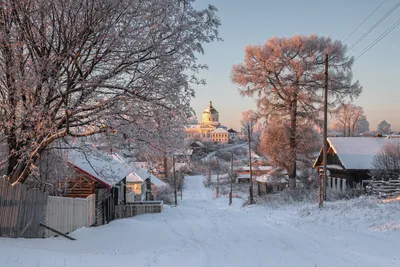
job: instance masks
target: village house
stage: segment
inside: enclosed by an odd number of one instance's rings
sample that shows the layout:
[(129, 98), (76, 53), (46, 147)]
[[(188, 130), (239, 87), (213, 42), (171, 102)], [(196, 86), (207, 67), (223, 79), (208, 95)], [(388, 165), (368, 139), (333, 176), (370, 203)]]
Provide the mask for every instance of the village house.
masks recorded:
[[(248, 166), (244, 166), (237, 169), (237, 183), (246, 183), (250, 182), (250, 167)], [(257, 179), (255, 178), (269, 173), (273, 168), (272, 166), (252, 165), (252, 173), (253, 179)]]
[(258, 194), (260, 195), (272, 193), (276, 193), (285, 189), (288, 185), (288, 180), (287, 176), (281, 177), (274, 177), (268, 174), (264, 175), (263, 175), (256, 178)]
[[(354, 189), (362, 189), (369, 183), (371, 179), (370, 171), (374, 168), (372, 164), (374, 156), (387, 144), (393, 143), (400, 144), (400, 139), (396, 138), (370, 137), (330, 137), (327, 139), (328, 143), (327, 168), (327, 187), (336, 190), (343, 191), (349, 188)], [(314, 168), (321, 172), (323, 167), (323, 148), (322, 148), (318, 157), (315, 161), (313, 167)]]
[(189, 148), (192, 152), (191, 154), (194, 156), (197, 155), (201, 155), (206, 153), (207, 152), (207, 148), (206, 147), (202, 142), (198, 141), (194, 141), (190, 143)]
[(90, 146), (86, 146), (79, 149), (69, 149), (67, 153), (67, 160), (69, 165), (73, 167), (73, 178), (69, 180), (66, 197), (77, 198), (87, 198), (90, 194), (95, 194), (96, 198), (96, 204), (95, 225), (101, 225), (109, 222), (114, 219), (114, 212), (115, 206), (126, 204), (126, 177), (133, 171), (108, 153), (99, 150)]
[(240, 139), (238, 138), (240, 137), (238, 132), (231, 128), (231, 129), (228, 130), (229, 137), (229, 141), (232, 142)]
[(134, 167), (132, 172), (126, 177), (127, 199), (127, 202), (153, 200), (157, 198), (157, 189), (163, 186), (166, 186), (166, 184), (147, 170), (143, 168)]

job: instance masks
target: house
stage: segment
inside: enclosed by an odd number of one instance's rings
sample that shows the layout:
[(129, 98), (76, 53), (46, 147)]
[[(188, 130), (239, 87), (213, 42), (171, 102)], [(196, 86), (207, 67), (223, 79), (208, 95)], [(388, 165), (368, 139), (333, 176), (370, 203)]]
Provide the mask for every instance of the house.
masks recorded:
[[(269, 173), (274, 168), (271, 166), (253, 165), (252, 166), (252, 176), (255, 177), (264, 175)], [(248, 179), (249, 181), (250, 175), (250, 167), (248, 166), (242, 166), (244, 167), (240, 167), (237, 171), (238, 176), (243, 177), (242, 179)], [(248, 177), (248, 178), (245, 177), (249, 176)]]
[[(362, 189), (371, 180), (370, 172), (373, 168), (373, 157), (387, 144), (393, 143), (400, 144), (400, 138), (366, 137), (330, 137), (327, 139), (328, 143), (327, 168), (327, 188), (332, 188), (341, 191), (347, 188), (358, 189)], [(323, 167), (323, 148), (322, 148), (318, 157), (315, 161), (313, 167), (321, 172)]]
[(213, 142), (218, 143), (228, 143), (229, 141), (229, 135), (228, 131), (223, 128), (218, 128), (211, 132), (211, 138)]
[(233, 129), (232, 128), (228, 130), (228, 133), (229, 141), (234, 141), (239, 140), (239, 133)]
[(152, 200), (157, 197), (153, 194), (156, 192), (155, 187), (167, 186), (166, 184), (154, 175), (146, 168), (147, 164), (142, 163), (132, 164), (127, 163), (125, 159), (121, 156), (119, 154), (113, 153), (113, 157), (120, 162), (126, 165), (131, 171), (126, 178), (126, 182), (127, 202)]
[(194, 141), (189, 145), (189, 149), (193, 150), (192, 151), (192, 155), (198, 155), (205, 154), (207, 152), (207, 148), (206, 147), (202, 142), (198, 141)]
[(114, 212), (115, 206), (125, 204), (126, 202), (126, 177), (133, 171), (124, 164), (116, 159), (110, 154), (89, 146), (78, 149), (68, 149), (67, 154), (67, 159), (68, 163), (74, 170), (72, 179), (68, 181), (67, 197), (81, 198), (85, 198), (92, 194), (95, 194), (96, 200), (95, 204), (96, 214), (95, 225), (101, 225), (109, 222), (114, 219)]
[[(166, 186), (166, 184), (147, 170), (143, 168), (133, 167), (133, 171), (128, 175), (126, 179), (127, 195), (127, 202), (134, 201), (144, 201), (156, 199), (158, 197), (154, 194), (158, 191), (155, 189), (164, 186)], [(133, 198), (128, 197), (133, 194)]]
[(284, 177), (274, 177), (268, 174), (264, 175), (263, 175), (256, 178), (257, 184), (258, 194), (260, 195), (279, 192), (286, 188), (288, 185), (288, 179)]

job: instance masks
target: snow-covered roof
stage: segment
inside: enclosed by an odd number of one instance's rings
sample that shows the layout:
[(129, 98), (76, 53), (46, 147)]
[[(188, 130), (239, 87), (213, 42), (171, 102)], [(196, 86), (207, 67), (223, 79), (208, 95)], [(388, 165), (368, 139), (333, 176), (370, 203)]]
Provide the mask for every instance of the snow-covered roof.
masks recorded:
[[(275, 168), (271, 166), (252, 166), (252, 170), (269, 171), (273, 170)], [(239, 171), (249, 171), (250, 169), (250, 167), (248, 166), (244, 166), (240, 168), (239, 167)]]
[(210, 133), (228, 133), (226, 129), (222, 128), (218, 128), (213, 131)]
[(270, 175), (266, 174), (267, 175), (263, 175), (256, 178), (257, 181), (267, 183), (288, 183), (287, 179), (286, 179), (283, 177), (274, 177)]
[(332, 169), (343, 170), (343, 167), (342, 167), (338, 165), (332, 165), (328, 164), (327, 167), (327, 169)]
[(151, 183), (157, 186), (165, 186), (166, 184), (158, 178), (149, 172), (147, 168), (146, 169), (147, 163), (143, 162), (139, 162), (136, 164), (128, 164), (125, 159), (121, 156), (117, 154), (114, 153), (113, 156), (126, 165), (132, 171), (127, 175), (126, 180), (128, 182), (142, 182), (146, 180), (148, 178), (150, 178)]
[(147, 171), (146, 169), (142, 168), (134, 167), (134, 169), (132, 173), (127, 177), (127, 182), (142, 182), (149, 178), (151, 183), (157, 186), (165, 186), (166, 184), (158, 178), (152, 174)]
[(205, 148), (205, 146), (202, 142), (198, 141), (194, 141), (192, 144), (192, 145), (195, 144), (203, 148)]
[(373, 169), (372, 163), (373, 161), (373, 157), (382, 149), (385, 144), (393, 143), (400, 144), (400, 138), (390, 138), (368, 137), (329, 137), (328, 141), (331, 147), (335, 152), (338, 156), (343, 166), (347, 169), (361, 169), (366, 170)]
[(85, 172), (107, 186), (111, 187), (115, 185), (123, 179), (130, 173), (132, 172), (132, 169), (127, 166), (108, 153), (89, 146), (84, 147), (79, 149), (68, 149), (67, 155), (69, 163), (79, 169)]

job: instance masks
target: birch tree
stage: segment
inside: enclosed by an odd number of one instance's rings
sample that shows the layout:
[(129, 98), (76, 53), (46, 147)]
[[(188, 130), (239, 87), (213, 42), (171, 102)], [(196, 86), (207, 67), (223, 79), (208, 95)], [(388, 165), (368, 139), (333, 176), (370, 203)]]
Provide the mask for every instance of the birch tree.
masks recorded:
[(205, 66), (196, 64), (196, 53), (204, 53), (202, 44), (218, 40), (218, 27), (220, 23), (213, 5), (203, 10), (196, 10), (193, 6), (193, 1), (159, 0), (139, 1), (115, 0), (4, 0), (0, 6), (0, 112), (1, 116), (0, 129), (6, 136), (9, 152), (7, 173), (13, 182), (24, 182), (40, 156), (49, 144), (58, 139), (67, 136), (80, 137), (108, 131), (118, 131), (119, 126), (136, 125), (150, 116), (155, 108), (167, 113), (173, 110), (189, 110), (190, 99), (194, 93), (191, 85), (205, 83), (193, 75)]
[(233, 66), (231, 74), (232, 81), (239, 86), (240, 93), (244, 96), (255, 97), (258, 107), (266, 116), (277, 115), (289, 123), (288, 126), (289, 134), (287, 138), (289, 143), (288, 172), (290, 179), (290, 186), (295, 188), (296, 162), (298, 147), (298, 143), (296, 139), (299, 118), (313, 120), (318, 118), (322, 108), (322, 91), (324, 87), (324, 55), (328, 53), (329, 67), (329, 92), (330, 106), (349, 98), (357, 97), (362, 91), (360, 84), (352, 81), (352, 67), (354, 59), (346, 55), (346, 47), (339, 41), (334, 41), (329, 38), (313, 35), (309, 36), (295, 36), (291, 38), (271, 38), (263, 45), (247, 46), (245, 50), (245, 58), (244, 62)]

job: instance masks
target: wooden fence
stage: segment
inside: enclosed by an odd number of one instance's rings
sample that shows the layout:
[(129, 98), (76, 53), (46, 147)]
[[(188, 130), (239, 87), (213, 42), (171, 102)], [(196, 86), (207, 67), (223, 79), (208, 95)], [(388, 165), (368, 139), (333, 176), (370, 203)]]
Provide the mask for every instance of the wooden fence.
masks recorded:
[(142, 214), (153, 213), (161, 213), (163, 209), (163, 202), (161, 201), (147, 201), (145, 202), (138, 202), (132, 203), (125, 205), (119, 205), (115, 207), (115, 219), (119, 219), (131, 217)]
[(43, 233), (43, 228), (40, 227), (40, 223), (44, 220), (48, 195), (37, 190), (28, 190), (26, 186), (22, 184), (17, 184), (12, 187), (8, 180), (6, 177), (0, 179), (0, 237), (11, 237), (15, 238), (20, 237), (31, 238), (42, 237)]
[(387, 198), (396, 197), (400, 196), (400, 180), (391, 180), (387, 181), (379, 180), (374, 180), (369, 186), (369, 191), (373, 194), (380, 196), (378, 197)]
[[(92, 226), (95, 222), (95, 195), (93, 194), (85, 199), (81, 198), (73, 198), (59, 197), (49, 196), (47, 204), (45, 220), (44, 223), (48, 226), (66, 234), (71, 232), (82, 227), (88, 227)], [(44, 235), (45, 237), (49, 237), (54, 236), (54, 233), (48, 230), (45, 230)]]

